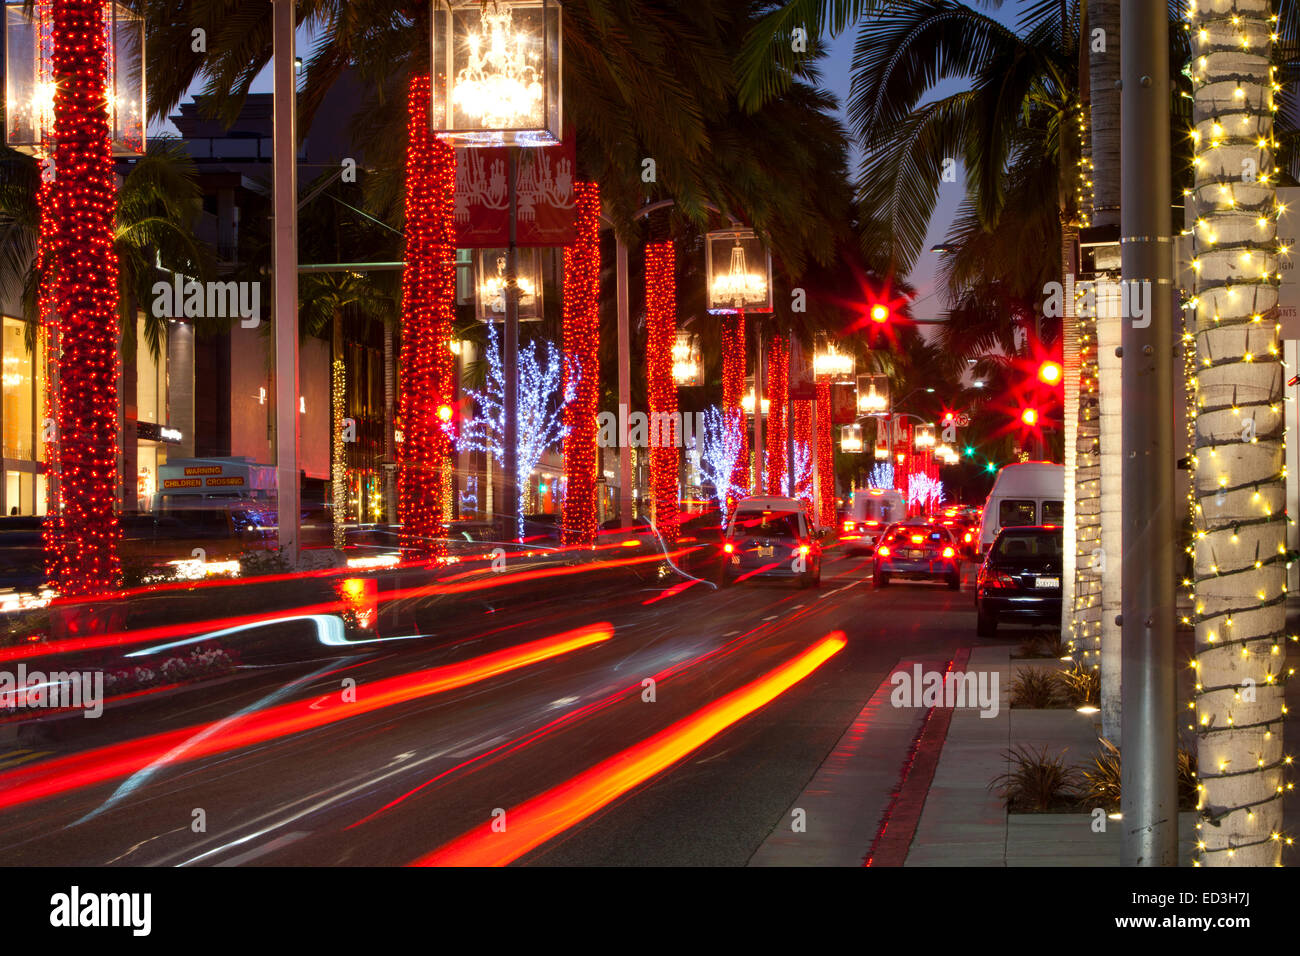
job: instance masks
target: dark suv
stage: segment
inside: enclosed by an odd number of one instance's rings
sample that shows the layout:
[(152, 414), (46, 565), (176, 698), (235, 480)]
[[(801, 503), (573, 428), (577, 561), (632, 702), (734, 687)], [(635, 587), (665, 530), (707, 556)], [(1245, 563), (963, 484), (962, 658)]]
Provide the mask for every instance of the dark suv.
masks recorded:
[(1063, 546), (1063, 531), (1058, 525), (1003, 527), (993, 542), (978, 575), (976, 591), (977, 632), (982, 638), (995, 636), (999, 623), (1012, 621), (1031, 624), (1060, 624), (1062, 605), (1061, 581)]

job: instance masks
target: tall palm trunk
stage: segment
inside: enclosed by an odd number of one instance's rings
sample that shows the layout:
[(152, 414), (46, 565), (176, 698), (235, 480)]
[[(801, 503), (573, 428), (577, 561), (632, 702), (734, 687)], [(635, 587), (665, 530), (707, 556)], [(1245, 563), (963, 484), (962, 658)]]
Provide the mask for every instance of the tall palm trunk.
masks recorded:
[[(1098, 309), (1080, 324), (1082, 359), (1076, 473), (1076, 586), (1074, 632), (1086, 661), (1101, 664), (1103, 733), (1114, 742), (1120, 743), (1119, 630), (1103, 609), (1110, 579), (1118, 580), (1122, 559), (1119, 519), (1120, 498), (1119, 411), (1108, 409), (1103, 425), (1103, 395), (1117, 401), (1121, 391), (1119, 364), (1101, 366), (1099, 339), (1118, 338), (1117, 316), (1098, 317), (1104, 298), (1097, 296)], [(1088, 0), (1089, 99), (1093, 194), (1092, 226), (1100, 230), (1116, 230), (1116, 251), (1120, 216), (1120, 0)]]
[(1283, 372), (1277, 342), (1277, 203), (1269, 178), (1273, 165), (1269, 0), (1198, 0), (1192, 12), (1195, 161), (1193, 258), (1198, 369), (1195, 467), (1195, 605), (1199, 804), (1199, 862), (1205, 865), (1275, 865), (1280, 863), (1284, 766), (1282, 731), (1284, 696), (1278, 680), (1285, 662), (1285, 512)]
[(384, 323), (384, 430), (385, 438), (384, 467), (384, 517), (386, 522), (395, 523), (397, 514), (395, 419), (395, 373), (394, 322), (388, 318)]
[(333, 543), (335, 549), (342, 550), (347, 542), (345, 533), (347, 510), (346, 470), (344, 441), (345, 391), (345, 367), (342, 338), (342, 310), (335, 308), (332, 321), (331, 350), (332, 363), (331, 386), (331, 456)]

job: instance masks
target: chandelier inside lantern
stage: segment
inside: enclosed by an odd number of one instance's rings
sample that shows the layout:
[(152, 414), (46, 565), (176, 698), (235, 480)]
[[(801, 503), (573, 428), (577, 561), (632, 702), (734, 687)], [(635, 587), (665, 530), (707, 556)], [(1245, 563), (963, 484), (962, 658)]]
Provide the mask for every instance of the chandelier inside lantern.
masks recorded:
[(714, 302), (728, 302), (738, 308), (748, 305), (767, 302), (767, 281), (765, 276), (750, 272), (747, 265), (745, 251), (738, 240), (731, 250), (730, 265), (727, 273), (715, 276), (712, 289)]
[(513, 128), (542, 122), (544, 97), (536, 38), (513, 28), (512, 13), (510, 7), (491, 2), (485, 4), (481, 13), (481, 33), (470, 32), (467, 36), (468, 62), (457, 74), (453, 88), (453, 103), (485, 128)]
[[(479, 289), (482, 301), (489, 304), (489, 310), (493, 313), (506, 314), (506, 298), (505, 294), (507, 285), (506, 266), (506, 255), (496, 257), (496, 275), (487, 277)], [(531, 305), (535, 290), (533, 282), (525, 276), (521, 275), (516, 280), (521, 308)]]
[(682, 386), (694, 386), (699, 384), (701, 370), (698, 351), (693, 336), (686, 332), (678, 332), (672, 351), (672, 374), (675, 384)]
[(827, 345), (825, 351), (814, 354), (814, 375), (819, 376), (842, 376), (852, 374), (855, 364), (853, 355), (838, 352), (833, 345)]

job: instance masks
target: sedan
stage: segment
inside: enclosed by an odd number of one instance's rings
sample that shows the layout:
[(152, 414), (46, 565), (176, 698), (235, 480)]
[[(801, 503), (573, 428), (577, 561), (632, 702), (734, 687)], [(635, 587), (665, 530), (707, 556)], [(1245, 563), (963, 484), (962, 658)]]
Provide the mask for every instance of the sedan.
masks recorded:
[(951, 590), (959, 590), (961, 582), (961, 560), (957, 545), (947, 529), (937, 524), (914, 524), (905, 523), (889, 526), (876, 549), (873, 565), (873, 583), (876, 588), (887, 586), (894, 576), (917, 579), (943, 579)]
[(977, 634), (982, 637), (994, 637), (1000, 623), (1059, 624), (1062, 606), (1061, 575), (1062, 571), (1063, 533), (1060, 526), (1037, 526), (1009, 527), (1001, 529), (991, 546), (978, 575), (976, 591)]

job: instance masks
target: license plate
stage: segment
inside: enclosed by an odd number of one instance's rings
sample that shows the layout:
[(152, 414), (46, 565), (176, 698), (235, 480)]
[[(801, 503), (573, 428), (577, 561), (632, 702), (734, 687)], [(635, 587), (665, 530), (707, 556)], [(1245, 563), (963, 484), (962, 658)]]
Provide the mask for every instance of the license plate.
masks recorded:
[(770, 557), (774, 555), (774, 546), (759, 546), (757, 552), (759, 557)]
[(1035, 588), (1056, 588), (1060, 587), (1060, 577), (1038, 577), (1035, 581)]
[(912, 559), (920, 559), (925, 557), (926, 553), (924, 550), (910, 550), (905, 552), (905, 556)]

